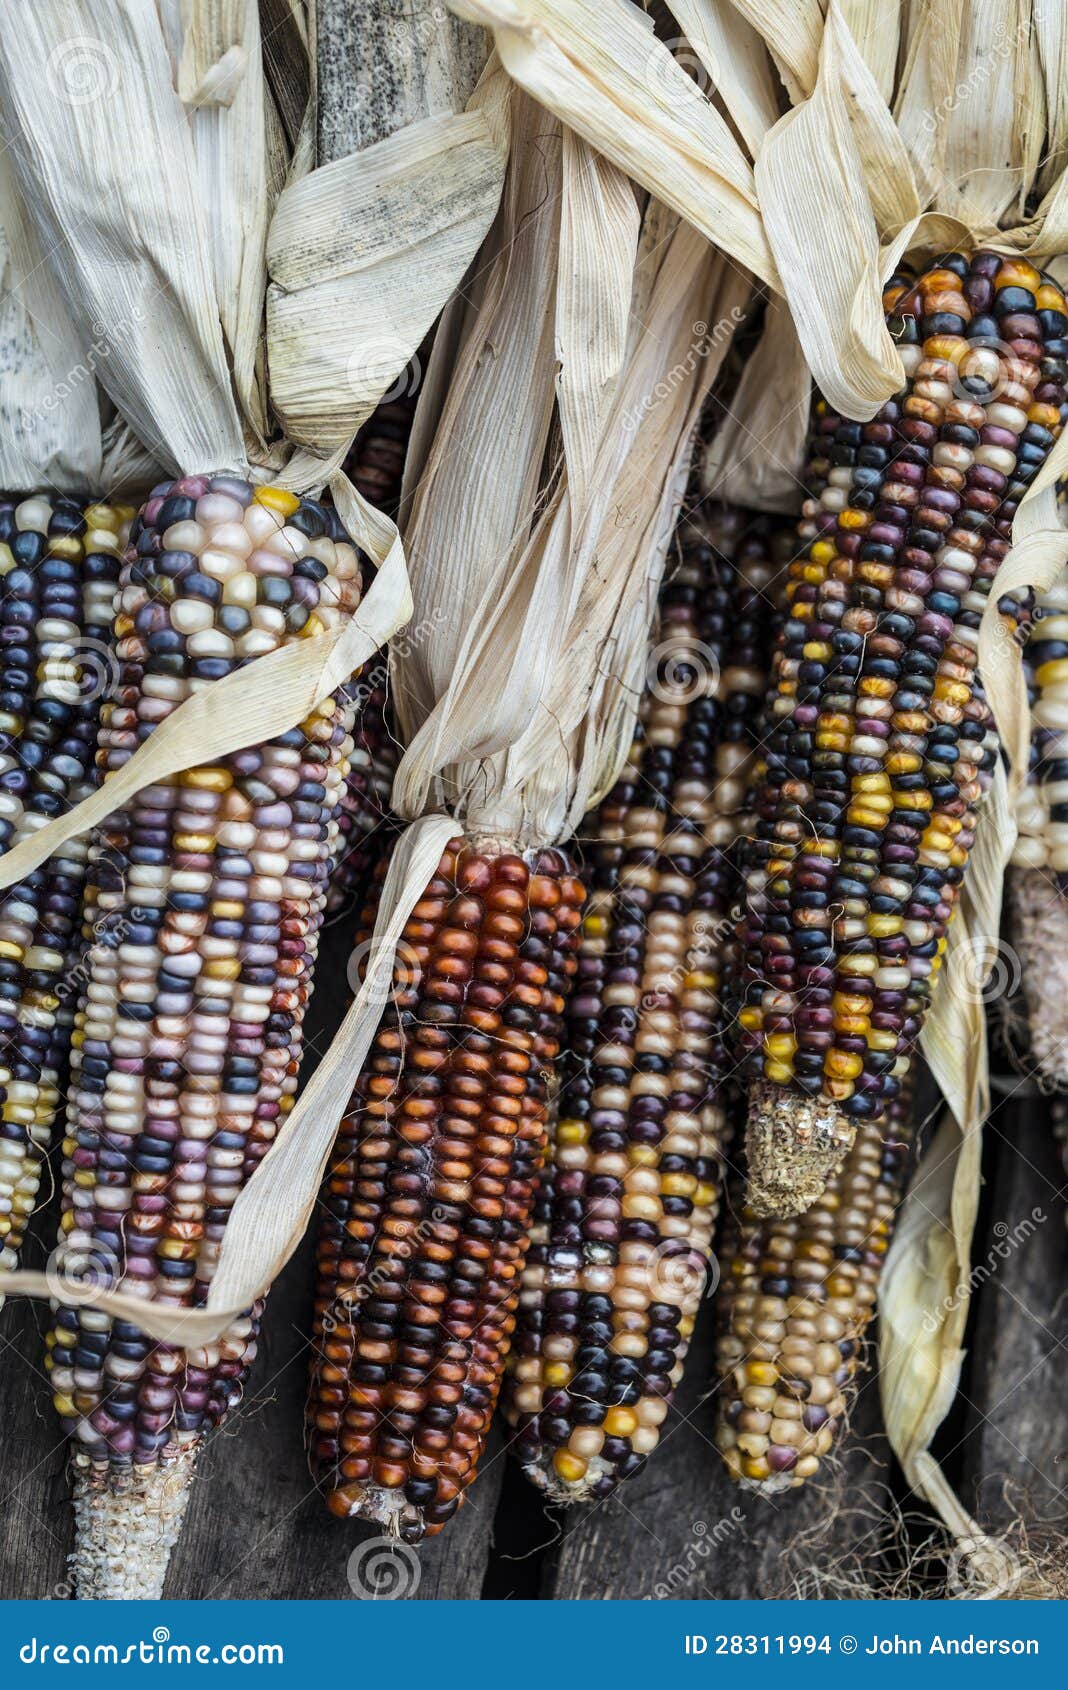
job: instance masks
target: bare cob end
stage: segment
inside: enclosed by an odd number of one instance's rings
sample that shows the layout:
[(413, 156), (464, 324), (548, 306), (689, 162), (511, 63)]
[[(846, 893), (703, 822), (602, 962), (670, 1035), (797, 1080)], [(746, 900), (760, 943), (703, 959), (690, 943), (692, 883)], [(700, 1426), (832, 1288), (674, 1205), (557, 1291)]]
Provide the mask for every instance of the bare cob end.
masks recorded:
[(856, 1128), (829, 1099), (790, 1092), (774, 1082), (756, 1081), (750, 1089), (746, 1141), (749, 1182), (747, 1201), (756, 1216), (801, 1214), (816, 1201), (829, 1181), (835, 1177), (856, 1137)]
[(72, 1462), (76, 1537), (70, 1564), (78, 1597), (83, 1600), (140, 1600), (161, 1598), (171, 1552), (177, 1543), (189, 1497), (197, 1452), (195, 1448), (180, 1451), (164, 1462), (131, 1468), (117, 1485), (100, 1466), (80, 1455)]

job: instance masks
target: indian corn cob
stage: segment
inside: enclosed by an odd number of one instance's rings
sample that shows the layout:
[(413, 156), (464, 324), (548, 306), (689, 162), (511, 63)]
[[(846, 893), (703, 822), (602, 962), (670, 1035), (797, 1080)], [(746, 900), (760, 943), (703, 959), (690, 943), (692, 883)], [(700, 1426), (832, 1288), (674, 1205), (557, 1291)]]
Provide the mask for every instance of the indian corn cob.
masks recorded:
[(1068, 1090), (1068, 660), (1068, 577), (1066, 573), (1038, 600), (1024, 653), (1032, 711), (1031, 767), (1015, 808), (1018, 833), (1008, 877), (1011, 941), (1018, 954), (1018, 967), (1028, 1022), (1030, 1057), (1047, 1085)]
[[(85, 911), (86, 954), (76, 1023), (62, 1172), (63, 1206), (58, 1272), (182, 1308), (205, 1302), (232, 1205), (292, 1106), (331, 858), (350, 719), (348, 705), (330, 698), (293, 731), (140, 792), (131, 807), (110, 817), (90, 855)], [(104, 773), (119, 768), (188, 695), (286, 642), (315, 635), (355, 609), (359, 595), (358, 556), (332, 510), (284, 491), (221, 475), (193, 476), (156, 488), (131, 530), (116, 621), (119, 685), (103, 712), (98, 758)], [(132, 1324), (59, 1292), (47, 1364), (57, 1409), (73, 1441), (78, 1539), (73, 1563), (81, 1595), (157, 1594), (200, 1442), (239, 1399), (256, 1344), (258, 1307), (236, 1322), (217, 1343), (191, 1350), (151, 1341)]]
[[(328, 910), (332, 913), (354, 904), (358, 909), (369, 892), (374, 869), (387, 850), (394, 830), (389, 821), (392, 789), (402, 747), (390, 725), (387, 697), (387, 669), (384, 653), (372, 658), (352, 682), (357, 709), (353, 732), (354, 748), (350, 755), (339, 816), (341, 838), (328, 896)], [(359, 493), (373, 505), (394, 517), (399, 506), (406, 451), (414, 415), (415, 394), (381, 403), (357, 435), (346, 469)]]
[(385, 855), (397, 829), (390, 810), (393, 784), (401, 748), (388, 720), (385, 658), (375, 657), (355, 679), (349, 691), (356, 710), (352, 734), (353, 748), (349, 755), (338, 816), (339, 839), (337, 855), (328, 890), (327, 908), (332, 914), (353, 905), (359, 908), (368, 894), (377, 864)]
[(392, 517), (396, 515), (400, 500), (406, 454), (416, 406), (414, 383), (412, 392), (381, 402), (357, 434), (345, 468), (354, 484), (365, 499)]
[(1015, 510), (1061, 429), (1068, 369), (1068, 317), (1061, 289), (1026, 262), (979, 250), (970, 258), (951, 252), (917, 281), (894, 278), (884, 303), (909, 383), (870, 423), (842, 425), (833, 450), (839, 472), (803, 517), (815, 533), (791, 571), (788, 615), (775, 661), (776, 691), (755, 839), (746, 851), (747, 911), (742, 930), (741, 1047), (751, 1079), (748, 1151), (752, 1206), (765, 1213), (799, 1213), (809, 1207), (851, 1144), (858, 1122), (875, 1118), (897, 1092), (926, 1012), (973, 837), (976, 779), (966, 771), (985, 756), (986, 712), (976, 696), (977, 629), (991, 581), (1007, 550)]
[(604, 1497), (639, 1468), (657, 1443), (682, 1366), (709, 1269), (728, 1126), (725, 1104), (730, 1065), (724, 1043), (721, 978), (738, 888), (731, 848), (752, 819), (746, 812), (755, 731), (767, 687), (773, 563), (772, 525), (731, 508), (681, 526), (681, 563), (661, 594), (659, 669), (643, 699), (637, 736), (620, 780), (589, 821), (591, 895), (583, 925), (576, 988), (567, 1006), (559, 1104), (548, 1171), (539, 1193), (505, 1398), (506, 1417), (517, 1430), (515, 1449), (529, 1477), (559, 1502)]
[(741, 1186), (735, 1188), (719, 1253), (721, 1276), (716, 1306), (718, 1329), (716, 1363), (718, 1375), (716, 1442), (731, 1475), (753, 1489), (771, 1491), (798, 1486), (817, 1471), (845, 1421), (851, 1388), (862, 1358), (864, 1332), (875, 1309), (880, 1276), (910, 1168), (913, 1127), (910, 1083), (889, 1104), (885, 1117), (860, 1122), (852, 1147), (820, 1196), (804, 1214), (786, 1219), (762, 1218), (745, 1205)]
[[(117, 673), (110, 647), (122, 549), (133, 512), (124, 507), (40, 496), (0, 498), (0, 853), (78, 803), (96, 785), (96, 731), (101, 705)], [(0, 1267), (16, 1268), (59, 1104), (71, 1032), (72, 971), (76, 963), (88, 847), (85, 839), (73, 839), (57, 855), (1, 897), (0, 912)]]
[(514, 1316), (537, 1178), (545, 1156), (548, 1083), (561, 1040), (561, 1015), (574, 967), (583, 891), (559, 850), (523, 855), (456, 837), (407, 924), (394, 967), (393, 990), (341, 1129), (323, 1196), (308, 1423), (309, 1460), (333, 1513), (374, 1518), (411, 1542), (440, 1531), (459, 1505), (475, 1471), (497, 1399)]

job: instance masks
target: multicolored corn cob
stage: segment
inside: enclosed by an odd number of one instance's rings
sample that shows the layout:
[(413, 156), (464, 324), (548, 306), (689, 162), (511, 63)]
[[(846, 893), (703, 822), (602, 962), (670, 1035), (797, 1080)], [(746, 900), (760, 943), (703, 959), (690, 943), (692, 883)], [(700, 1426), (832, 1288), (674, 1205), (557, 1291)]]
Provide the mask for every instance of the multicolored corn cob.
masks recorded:
[(370, 891), (375, 869), (387, 853), (398, 826), (391, 812), (392, 788), (402, 748), (388, 721), (385, 657), (377, 655), (354, 680), (348, 692), (354, 704), (353, 748), (349, 755), (338, 816), (339, 840), (337, 855), (329, 886), (327, 908), (331, 915), (350, 906), (360, 907)]
[[(292, 732), (141, 792), (130, 809), (112, 815), (91, 851), (85, 907), (86, 938), (64, 1146), (62, 1232), (55, 1265), (60, 1282), (47, 1364), (58, 1412), (73, 1441), (79, 1538), (73, 1562), (81, 1595), (144, 1595), (159, 1588), (199, 1442), (239, 1399), (255, 1347), (259, 1309), (252, 1309), (216, 1343), (194, 1351), (151, 1341), (128, 1321), (113, 1320), (83, 1298), (62, 1299), (64, 1277), (184, 1308), (206, 1300), (232, 1205), (293, 1104), (327, 880), (337, 841), (336, 817), (351, 716), (347, 705), (330, 698)], [(188, 695), (288, 641), (314, 636), (356, 608), (360, 587), (358, 557), (332, 510), (288, 492), (222, 476), (191, 476), (156, 489), (132, 528), (116, 623), (119, 686), (103, 711), (98, 757), (104, 773), (119, 768)]]
[(400, 500), (405, 460), (416, 407), (416, 390), (412, 391), (380, 403), (357, 434), (345, 466), (346, 472), (364, 498), (391, 517), (395, 516)]
[(557, 1502), (604, 1497), (643, 1464), (659, 1437), (682, 1366), (709, 1271), (728, 1125), (721, 975), (733, 930), (729, 906), (740, 890), (731, 848), (752, 819), (747, 810), (755, 732), (768, 684), (774, 525), (733, 508), (682, 525), (681, 563), (661, 595), (660, 638), (630, 761), (598, 812), (589, 818), (591, 897), (583, 924), (576, 989), (568, 1005), (559, 1106), (548, 1173), (539, 1193), (504, 1404), (524, 1471)]
[(1028, 1021), (1030, 1058), (1047, 1084), (1068, 1090), (1068, 573), (1037, 599), (1023, 656), (1032, 712), (1031, 762), (1027, 782), (1017, 798), (1016, 819), (1019, 831), (1007, 879), (1012, 943), (1015, 948)]
[[(124, 507), (39, 496), (0, 500), (0, 854), (77, 804), (96, 784), (96, 731), (102, 703), (117, 676), (111, 636), (122, 552), (133, 511)], [(58, 855), (0, 897), (0, 1268), (16, 1268), (59, 1104), (70, 1040), (75, 968), (88, 849), (85, 839), (73, 839)]]
[(393, 990), (340, 1132), (323, 1198), (308, 1425), (310, 1463), (333, 1513), (377, 1519), (411, 1543), (442, 1530), (474, 1477), (497, 1399), (512, 1329), (538, 1174), (544, 1161), (549, 1080), (560, 1043), (563, 1005), (573, 973), (584, 892), (559, 850), (523, 855), (455, 839), (407, 925), (394, 967)]
[(731, 1476), (753, 1489), (771, 1492), (800, 1485), (818, 1470), (846, 1419), (851, 1388), (862, 1358), (864, 1332), (875, 1309), (880, 1276), (910, 1168), (912, 1137), (911, 1086), (907, 1082), (882, 1119), (861, 1122), (853, 1146), (815, 1204), (803, 1215), (787, 1219), (761, 1218), (745, 1205), (740, 1184), (733, 1191), (719, 1257), (717, 1368), (719, 1379), (716, 1442)]
[[(328, 896), (328, 912), (334, 913), (353, 905), (359, 908), (369, 892), (376, 865), (386, 853), (396, 830), (390, 814), (393, 783), (401, 754), (401, 743), (391, 728), (387, 703), (387, 666), (383, 653), (370, 660), (352, 682), (356, 713), (353, 732), (354, 745), (345, 779), (339, 822), (341, 838)], [(405, 457), (416, 404), (414, 393), (380, 404), (356, 437), (346, 470), (360, 494), (377, 508), (394, 517), (400, 502)]]
[(741, 1048), (751, 1080), (748, 1149), (752, 1205), (762, 1213), (800, 1213), (810, 1206), (848, 1149), (859, 1121), (875, 1119), (897, 1092), (923, 1022), (973, 839), (975, 801), (988, 726), (975, 679), (978, 626), (992, 579), (1008, 548), (1013, 515), (1062, 428), (1068, 365), (1068, 317), (1062, 290), (1028, 263), (982, 250), (969, 259), (952, 252), (916, 282), (895, 277), (884, 295), (889, 322), (910, 381), (869, 423), (844, 425), (834, 435), (838, 474), (803, 517), (815, 535), (790, 573), (789, 609), (775, 663), (777, 689), (754, 840), (746, 853), (748, 908), (742, 931)]

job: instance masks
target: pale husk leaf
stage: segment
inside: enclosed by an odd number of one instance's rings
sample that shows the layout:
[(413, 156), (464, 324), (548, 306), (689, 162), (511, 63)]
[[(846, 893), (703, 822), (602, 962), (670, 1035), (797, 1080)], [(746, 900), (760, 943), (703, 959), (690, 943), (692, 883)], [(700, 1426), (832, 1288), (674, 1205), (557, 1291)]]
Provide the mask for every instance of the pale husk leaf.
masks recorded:
[[(18, 29), (0, 31), (0, 121), (22, 192), (82, 343), (103, 340), (97, 376), (119, 409), (168, 471), (211, 471), (244, 463), (241, 420), (232, 395), (190, 127), (172, 81), (172, 64), (156, 9), (126, 0), (57, 0), (45, 8), (26, 8)], [(81, 63), (97, 80), (91, 99), (70, 80)]]
[(790, 312), (782, 301), (768, 301), (761, 336), (742, 373), (737, 389), (724, 409), (725, 420), (712, 437), (702, 456), (701, 481), (703, 493), (746, 508), (790, 514), (797, 512), (805, 492), (799, 477), (802, 470), (813, 382)]
[(730, 116), (738, 128), (751, 156), (755, 157), (768, 131), (778, 119), (779, 111), (773, 68), (760, 36), (729, 0), (673, 0), (670, 10), (715, 88), (729, 89)]
[(99, 399), (93, 369), (99, 348), (84, 349), (62, 296), (43, 257), (36, 231), (26, 214), (7, 159), (0, 157), (0, 486), (9, 491), (29, 491), (48, 486), (64, 493), (79, 493), (102, 484), (103, 448)]
[[(518, 102), (516, 150), (526, 164), (511, 173), (480, 310), (457, 356), (434, 444), (423, 466), (407, 531), (417, 625), (441, 606), (449, 612), (449, 627), (392, 664), (400, 718), (409, 747), (397, 775), (393, 804), (406, 816), (446, 802), (471, 830), (542, 846), (562, 837), (604, 777), (605, 745), (614, 772), (620, 736), (618, 717), (630, 720), (637, 692), (633, 646), (644, 643), (666, 542), (663, 502), (674, 512), (679, 459), (699, 402), (743, 313), (750, 284), (735, 274), (717, 299), (722, 261), (711, 262), (707, 246), (654, 201), (646, 210), (638, 266), (621, 261), (634, 248), (634, 209), (629, 187), (583, 142), (571, 135), (561, 163), (548, 121), (526, 97)], [(549, 324), (561, 362), (559, 393), (564, 464), (545, 460), (551, 416), (551, 360), (544, 347)], [(585, 216), (553, 215), (554, 182), (583, 207)], [(721, 318), (706, 348), (710, 311)], [(613, 265), (599, 255), (604, 246), (621, 255)], [(569, 306), (579, 289), (582, 311)]]
[(279, 201), (269, 235), (268, 343), (272, 402), (291, 439), (325, 453), (347, 442), (404, 368), (468, 266), (495, 214), (503, 178), (504, 154), (484, 113), (478, 111), (428, 118), (365, 150), (318, 169), (285, 189)]
[(1004, 871), (1015, 841), (1015, 825), (1004, 768), (999, 767), (981, 815), (960, 907), (950, 926), (943, 966), (922, 1037), (923, 1052), (948, 1106), (944, 1121), (925, 1154), (901, 1210), (880, 1285), (880, 1387), (888, 1436), (909, 1482), (930, 1501), (951, 1529), (967, 1536), (978, 1530), (960, 1507), (929, 1448), (955, 1397), (964, 1357), (963, 1342), (970, 1300), (970, 1254), (979, 1202), (982, 1131), (989, 1105), (987, 1041), (982, 988), (997, 958)]
[(262, 371), (257, 368), (266, 281), (266, 240), (269, 208), (267, 102), (260, 66), (262, 50), (257, 0), (182, 0), (184, 36), (177, 88), (188, 115), (212, 262), (222, 331), (239, 405), (246, 420), (261, 441), (268, 433), (267, 403)]
[(757, 186), (769, 236), (806, 357), (819, 386), (834, 407), (857, 418), (870, 418), (904, 382), (901, 362), (885, 324), (877, 282), (880, 264), (879, 235), (871, 189), (872, 125), (865, 125), (863, 146), (851, 117), (849, 79), (860, 82), (866, 70), (832, 3), (822, 44), (819, 75), (813, 96), (782, 118), (765, 142), (756, 165)]
[(654, 38), (645, 15), (628, 0), (606, 7), (597, 0), (573, 0), (565, 7), (557, 0), (452, 0), (452, 8), (462, 16), (492, 29), (504, 67), (519, 84), (625, 172), (699, 228), (711, 240), (765, 280), (774, 281), (774, 266), (757, 211), (752, 168), (727, 123), (662, 43)]
[[(766, 42), (793, 103), (801, 101), (811, 93), (816, 83), (823, 20), (819, 0), (733, 0), (734, 5)], [(723, 89), (729, 105), (731, 97), (730, 89)]]

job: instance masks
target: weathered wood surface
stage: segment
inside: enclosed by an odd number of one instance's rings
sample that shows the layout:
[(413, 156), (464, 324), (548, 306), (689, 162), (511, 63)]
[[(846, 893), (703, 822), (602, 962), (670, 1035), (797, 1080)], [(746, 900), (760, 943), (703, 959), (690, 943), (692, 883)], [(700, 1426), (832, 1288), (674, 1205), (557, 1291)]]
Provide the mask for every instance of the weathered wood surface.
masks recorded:
[(962, 1447), (966, 1499), (985, 1528), (1001, 1531), (1021, 1514), (1029, 1521), (1068, 1524), (1068, 1241), (1065, 1172), (1043, 1100), (1019, 1095), (996, 1102), (989, 1125), (989, 1181), (973, 1257), (973, 1277), (980, 1287), (968, 1365), (961, 1387), (966, 1401)]
[(318, 86), (317, 142), (319, 163), (327, 163), (378, 142), (407, 124), (429, 116), (463, 110), (488, 54), (485, 32), (454, 17), (440, 0), (318, 0), (316, 11)]

